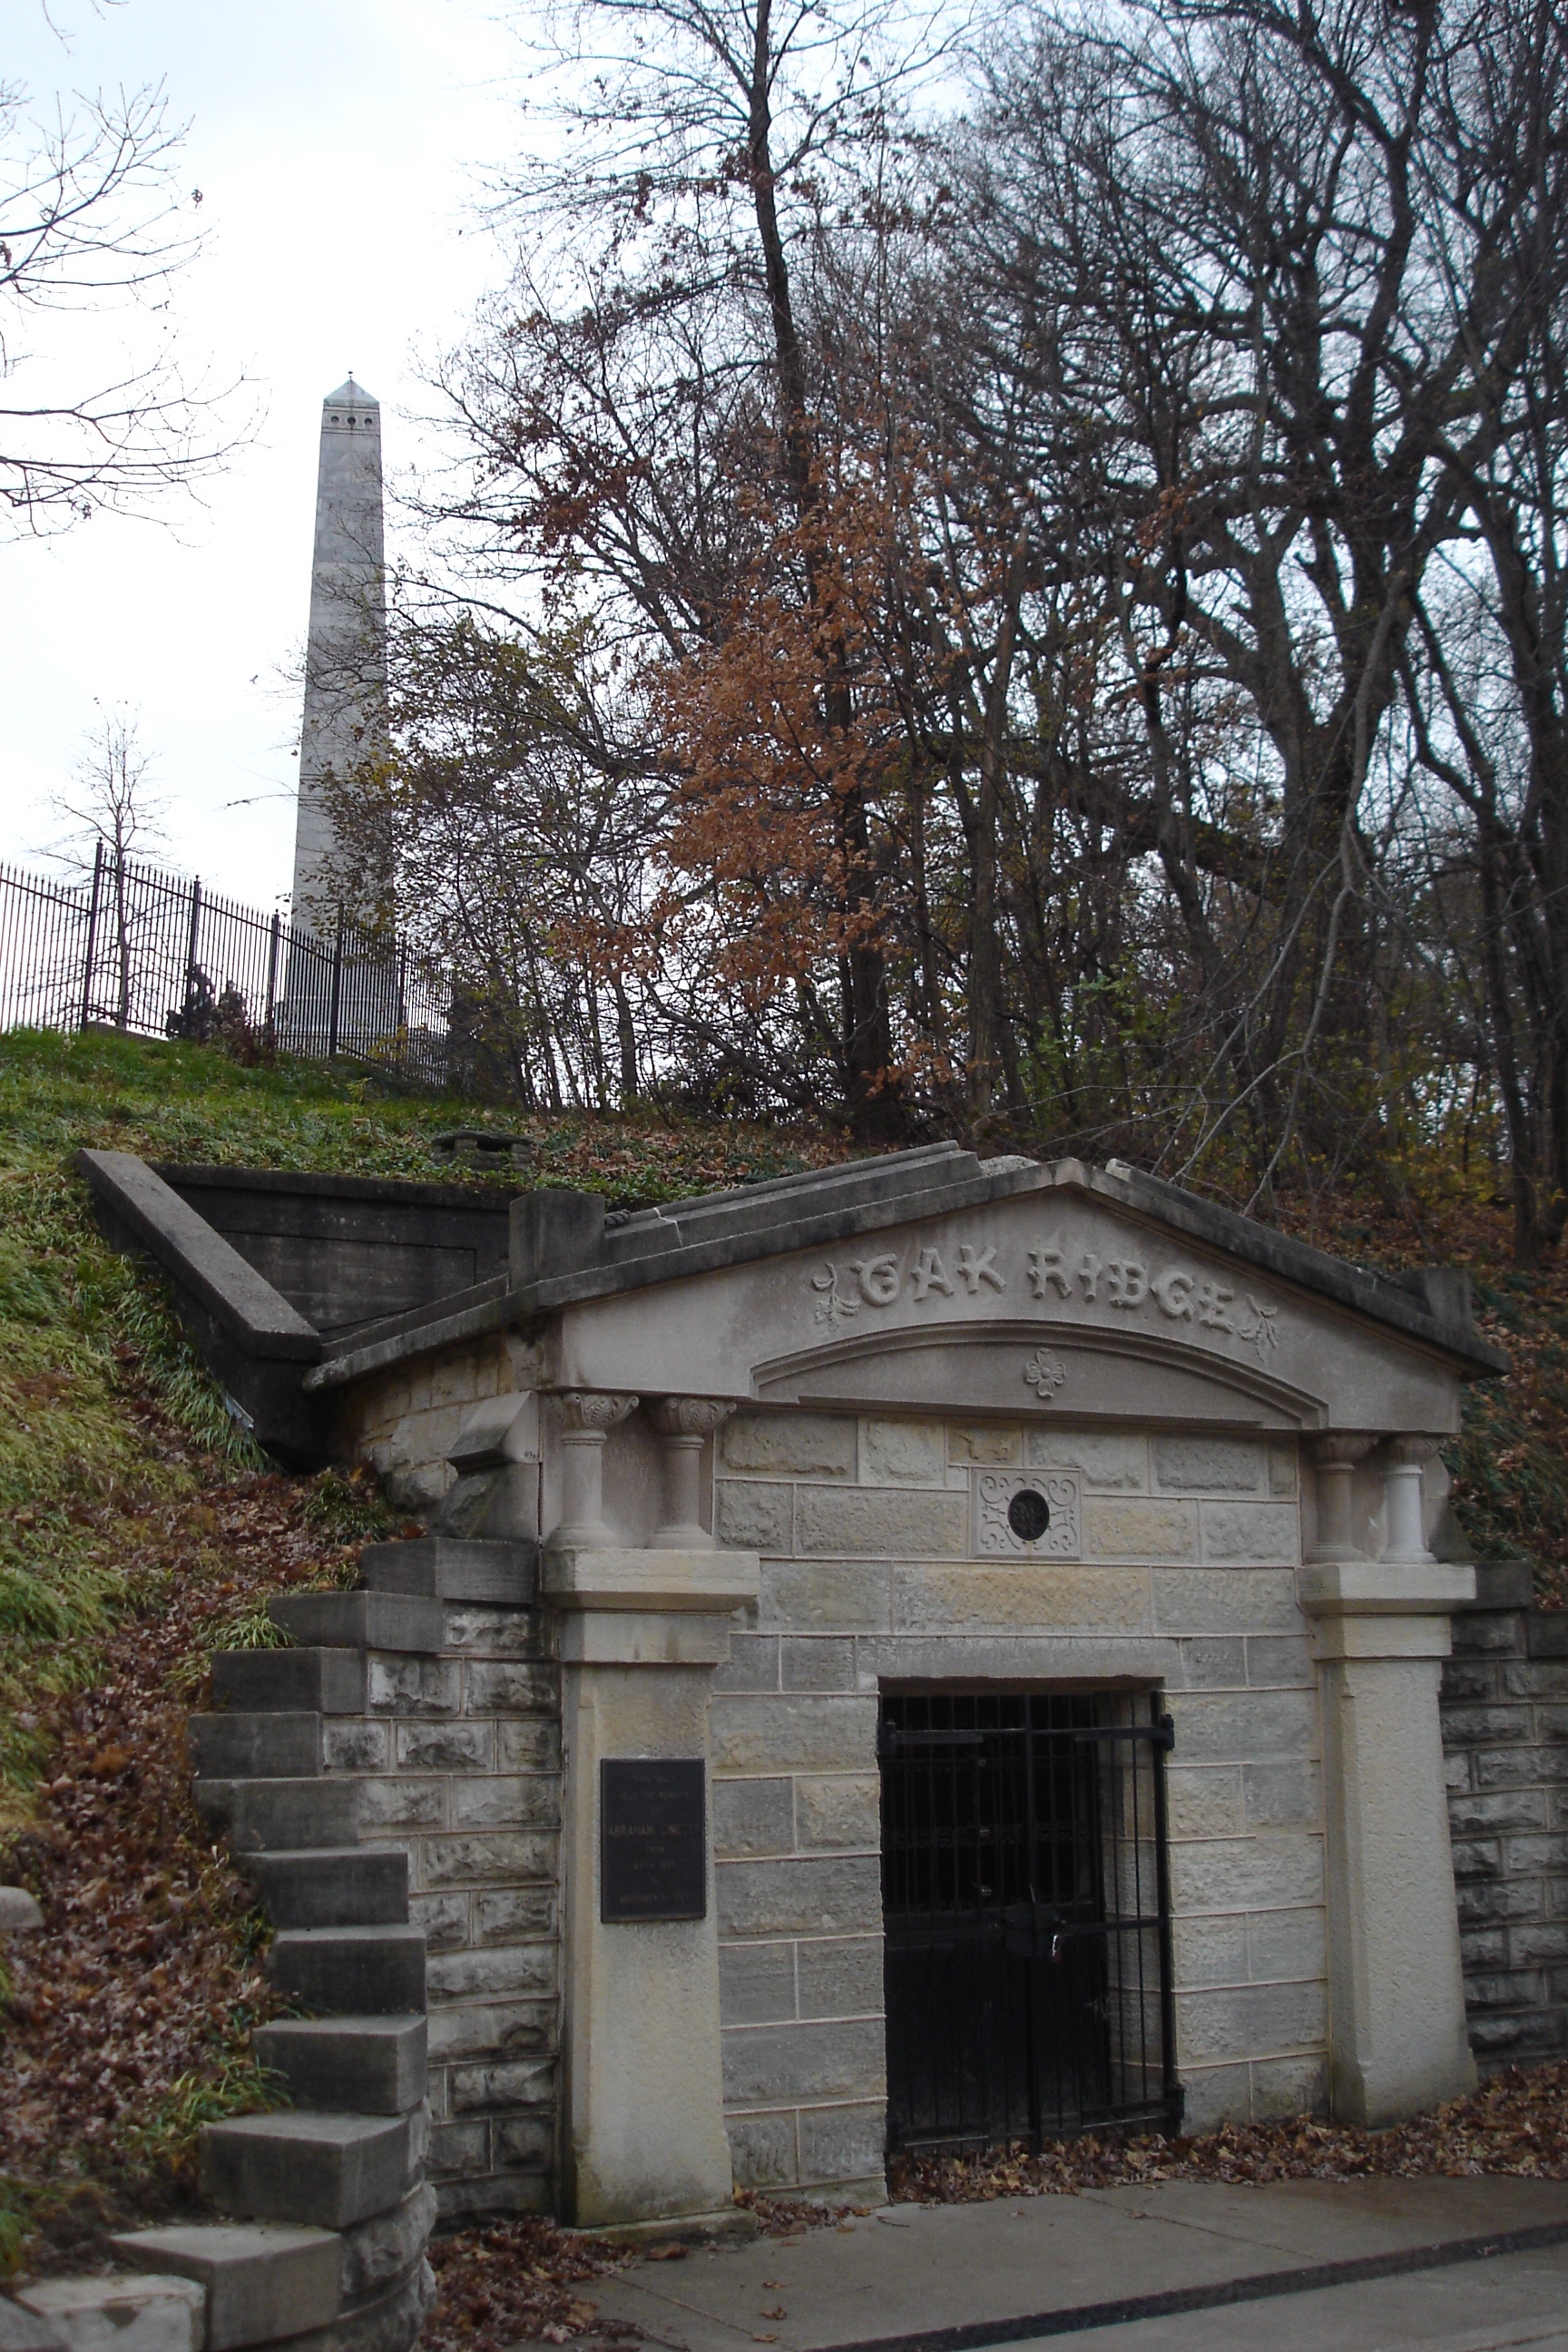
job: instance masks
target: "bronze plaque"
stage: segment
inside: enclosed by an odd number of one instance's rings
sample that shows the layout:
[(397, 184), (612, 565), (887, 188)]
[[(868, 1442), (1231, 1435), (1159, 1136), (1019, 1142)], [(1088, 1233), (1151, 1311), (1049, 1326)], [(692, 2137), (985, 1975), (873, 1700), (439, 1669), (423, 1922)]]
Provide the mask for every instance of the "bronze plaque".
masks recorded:
[(706, 1916), (705, 1764), (699, 1759), (603, 1759), (601, 1764), (601, 1919), (606, 1923), (694, 1920)]

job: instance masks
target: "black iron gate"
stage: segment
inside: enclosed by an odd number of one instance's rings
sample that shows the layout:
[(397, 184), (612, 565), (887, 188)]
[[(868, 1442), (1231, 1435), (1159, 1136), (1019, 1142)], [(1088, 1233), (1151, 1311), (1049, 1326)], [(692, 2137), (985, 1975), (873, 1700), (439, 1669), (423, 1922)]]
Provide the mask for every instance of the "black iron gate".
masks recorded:
[(885, 1692), (879, 1720), (889, 2144), (892, 2148), (1042, 2140), (1103, 2125), (1178, 2124), (1182, 2095), (1175, 2078), (1163, 1765), (1173, 1729), (1152, 1694)]

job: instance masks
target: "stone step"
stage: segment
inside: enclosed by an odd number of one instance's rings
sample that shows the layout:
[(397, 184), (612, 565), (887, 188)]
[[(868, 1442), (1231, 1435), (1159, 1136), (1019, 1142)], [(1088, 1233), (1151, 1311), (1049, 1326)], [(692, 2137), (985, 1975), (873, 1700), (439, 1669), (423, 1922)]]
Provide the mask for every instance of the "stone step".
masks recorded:
[(409, 1916), (407, 1854), (401, 1847), (365, 1845), (253, 1854), (245, 1864), (258, 1886), (276, 1929), (405, 1925)]
[(202, 2128), (199, 2164), (201, 2194), (223, 2213), (341, 2230), (395, 2209), (405, 2195), (413, 2143), (409, 2117), (294, 2112), (246, 2116)]
[(284, 2076), (297, 2108), (399, 2115), (417, 2106), (426, 2092), (427, 2021), (423, 2014), (372, 2016), (338, 2015), (326, 2020), (279, 2020), (256, 2030), (251, 2045), (258, 2063)]
[(450, 1602), (520, 1606), (534, 1604), (538, 1590), (538, 1545), (531, 1541), (471, 1540), (456, 1538), (428, 1537), (365, 1545), (359, 1557), (363, 1583), (373, 1591), (433, 1598)]
[(339, 1847), (357, 1843), (359, 1783), (349, 1777), (268, 1779), (197, 1778), (193, 1790), (196, 1806), (210, 1825), (225, 1833), (237, 1851)]
[(321, 1768), (321, 1718), (318, 1713), (198, 1713), (186, 1719), (187, 1750), (199, 1774), (213, 1779), (295, 1779), (319, 1773)]
[(200, 2223), (150, 2228), (110, 2237), (116, 2256), (133, 2268), (170, 2273), (198, 2283), (206, 2297), (206, 2352), (237, 2352), (237, 2348), (294, 2336), (329, 2325), (338, 2315), (341, 2301), (342, 2245), (333, 2231), (264, 2223)]
[(358, 1714), (364, 1709), (366, 1675), (364, 1654), (353, 1649), (289, 1647), (219, 1653), (211, 1659), (214, 1694), (221, 1707), (254, 1711), (307, 1710), (327, 1715)]
[(46, 2321), (0, 2293), (0, 2352), (68, 2352), (65, 2338)]
[(444, 1611), (438, 1600), (382, 1591), (288, 1595), (270, 1603), (272, 1620), (303, 1646), (368, 1649), (421, 1654), (438, 1654), (444, 1643)]
[(279, 1990), (318, 2011), (331, 2014), (385, 2016), (424, 2011), (426, 2004), (426, 1940), (424, 1929), (416, 1927), (371, 1926), (285, 1930), (275, 1934), (268, 1959), (268, 1972)]
[(205, 2298), (201, 2286), (185, 2277), (167, 2273), (133, 2276), (65, 2276), (44, 2280), (17, 2293), (16, 2299), (72, 2352), (203, 2352), (205, 2328)]

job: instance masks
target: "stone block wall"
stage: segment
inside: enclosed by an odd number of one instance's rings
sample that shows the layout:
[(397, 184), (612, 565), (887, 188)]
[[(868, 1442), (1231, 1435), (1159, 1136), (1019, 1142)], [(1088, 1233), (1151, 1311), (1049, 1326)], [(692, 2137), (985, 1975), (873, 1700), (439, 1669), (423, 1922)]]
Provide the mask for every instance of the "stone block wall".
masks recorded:
[(1479, 1567), (1476, 1603), (1453, 1618), (1453, 1655), (1444, 1669), (1441, 1710), (1470, 2041), (1482, 2072), (1568, 2052), (1568, 1613), (1534, 1611), (1528, 1561)]
[(426, 1510), (440, 1500), (456, 1476), (446, 1456), (475, 1405), (498, 1394), (533, 1386), (535, 1351), (508, 1331), (454, 1346), (359, 1381), (341, 1408), (335, 1450), (340, 1459), (366, 1463), (385, 1481), (395, 1501), (412, 1510)]
[[(1300, 1538), (1294, 1444), (1085, 1434), (1054, 1424), (970, 1424), (803, 1412), (739, 1414), (721, 1431), (714, 1524), (719, 1541), (763, 1554), (761, 1604), (718, 1676), (712, 1734), (727, 2116), (739, 2181), (761, 2187), (807, 2187), (879, 2175), (884, 2119), (878, 1691), (883, 1682), (1142, 1684), (1160, 1690), (1177, 1727), (1169, 1771), (1179, 2059), (1191, 2122), (1293, 2113), (1326, 2100), (1326, 1958), (1319, 1702), (1294, 1584)], [(1021, 1484), (1045, 1485), (1052, 1504), (1051, 1558), (1028, 1554), (1005, 1528), (1005, 1499)]]
[(428, 2171), (446, 2219), (469, 2211), (549, 2211), (554, 2198), (560, 1987), (557, 1895), (560, 1791), (560, 1689), (551, 1617), (538, 1609), (447, 1605), (443, 1651), (437, 1656), (369, 1652), (364, 1714), (323, 1718), (324, 1767), (358, 1779), (361, 1842), (399, 1844), (410, 1854), (411, 1918), (426, 1930), (431, 2142)]

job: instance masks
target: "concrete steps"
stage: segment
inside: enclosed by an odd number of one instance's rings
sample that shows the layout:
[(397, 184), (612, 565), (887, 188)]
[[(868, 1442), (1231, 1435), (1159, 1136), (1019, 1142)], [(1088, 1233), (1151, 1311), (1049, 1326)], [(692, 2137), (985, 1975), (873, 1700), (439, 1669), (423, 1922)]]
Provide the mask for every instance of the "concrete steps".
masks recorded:
[(345, 2111), (364, 2114), (402, 2114), (416, 2108), (426, 2094), (427, 2023), (424, 2013), (359, 2016), (342, 2014), (326, 2019), (281, 2019), (258, 2029), (253, 2037), (254, 2053), (262, 2065), (284, 2076), (297, 2108)]
[(358, 1790), (353, 1780), (318, 1777), (247, 1778), (244, 1777), (197, 1778), (194, 1798), (205, 1819), (240, 1853), (349, 1846), (358, 1842)]
[(365, 1545), (361, 1553), (361, 1570), (365, 1586), (373, 1591), (429, 1598), (457, 1603), (523, 1607), (537, 1598), (538, 1546), (531, 1542), (431, 1537)]
[(411, 1926), (373, 1925), (280, 1930), (275, 1934), (268, 1967), (277, 1989), (319, 2011), (349, 2015), (394, 2015), (424, 2011), (426, 2003), (426, 1939), (423, 1928)]
[(422, 2258), (435, 2202), (421, 2182), (427, 2137), (425, 1930), (409, 1923), (409, 1864), (402, 1846), (359, 1843), (360, 1786), (352, 1770), (328, 1769), (323, 1725), (366, 1714), (372, 1650), (380, 1673), (418, 1670), (444, 1644), (444, 1607), (436, 1591), (294, 1593), (273, 1603), (272, 1616), (298, 1646), (221, 1654), (213, 1663), (214, 1711), (190, 1719), (186, 1735), (203, 1815), (235, 1844), (274, 1923), (268, 1970), (279, 1988), (314, 2014), (277, 2020), (256, 2032), (254, 2054), (286, 2084), (293, 2107), (207, 2126), (200, 2137), (202, 2194), (228, 2219), (196, 2230), (130, 2232), (121, 2259), (199, 2280), (206, 2296), (212, 2352), (354, 2325), (373, 2311), (390, 2347), (411, 2342), (423, 2306)]
[(355, 1714), (363, 1711), (365, 1703), (366, 1664), (363, 1654), (351, 1649), (288, 1647), (220, 1654), (212, 1662), (213, 1689), (218, 1707), (243, 1711), (304, 1711), (328, 1715)]
[(401, 1847), (357, 1845), (252, 1853), (244, 1860), (277, 1929), (405, 1925), (409, 1916), (408, 1857)]
[(224, 2213), (342, 2231), (398, 2206), (413, 2185), (424, 2154), (408, 2116), (297, 2111), (245, 2116), (203, 2128), (198, 2166), (202, 2194)]
[(289, 1595), (271, 1603), (269, 1612), (279, 1626), (301, 1646), (404, 1652), (417, 1654), (437, 1654), (442, 1650), (445, 1634), (444, 1609), (438, 1599), (377, 1591)]

